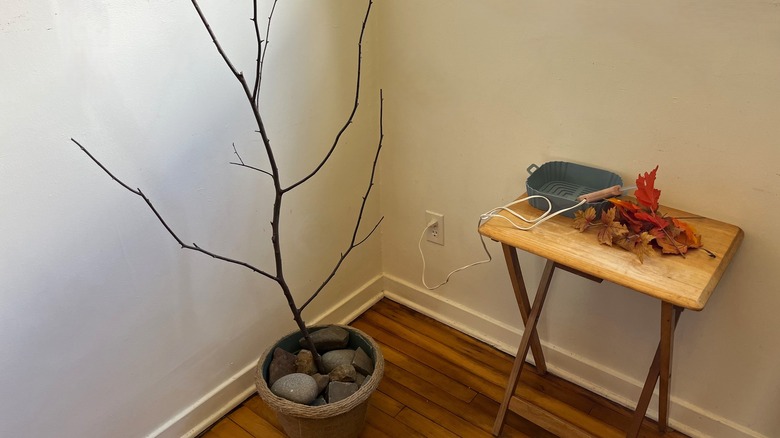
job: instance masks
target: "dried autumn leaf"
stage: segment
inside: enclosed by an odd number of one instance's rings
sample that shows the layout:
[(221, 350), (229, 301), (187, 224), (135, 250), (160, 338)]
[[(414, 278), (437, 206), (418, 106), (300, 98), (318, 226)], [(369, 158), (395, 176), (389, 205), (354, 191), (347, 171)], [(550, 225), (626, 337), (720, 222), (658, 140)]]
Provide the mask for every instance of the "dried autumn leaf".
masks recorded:
[(615, 220), (616, 212), (617, 211), (615, 207), (613, 207), (603, 211), (601, 217), (601, 222), (605, 224), (609, 224)]
[(642, 222), (634, 217), (635, 213), (641, 211), (640, 207), (632, 202), (614, 198), (606, 199), (613, 204), (617, 210), (616, 216), (619, 221), (626, 224), (629, 228), (629, 229), (635, 233), (641, 232), (643, 224)]
[(641, 208), (632, 202), (617, 198), (609, 198), (605, 200), (616, 206), (626, 210), (634, 212), (635, 211), (639, 211)]
[(596, 213), (595, 208), (591, 206), (584, 210), (580, 210), (575, 212), (575, 217), (573, 225), (575, 229), (576, 227), (581, 232), (588, 228), (596, 218)]
[(670, 223), (663, 218), (652, 213), (648, 213), (643, 211), (639, 211), (634, 214), (634, 217), (638, 220), (647, 222), (652, 224), (664, 230)]
[(673, 237), (676, 241), (690, 248), (699, 248), (702, 246), (701, 235), (697, 234), (695, 228), (689, 224), (678, 219), (672, 218), (673, 225), (680, 230), (680, 233)]
[(598, 239), (600, 243), (612, 246), (614, 239), (627, 235), (629, 232), (625, 225), (619, 222), (614, 220), (616, 210), (614, 207), (602, 212), (601, 219), (603, 226), (599, 231), (598, 235)]
[(654, 185), (657, 171), (659, 166), (657, 166), (650, 172), (645, 172), (644, 175), (639, 175), (636, 181), (637, 188), (634, 193), (636, 198), (639, 203), (648, 208), (654, 213), (658, 208), (658, 202), (661, 192), (660, 190), (654, 188)]
[(666, 230), (657, 227), (650, 230), (650, 234), (654, 236), (656, 244), (659, 246), (664, 254), (685, 254), (689, 250), (687, 246), (676, 241)]
[(656, 238), (648, 232), (644, 232), (636, 237), (638, 237), (631, 251), (636, 254), (639, 259), (641, 263), (643, 263), (645, 255), (651, 255), (655, 254), (651, 242)]

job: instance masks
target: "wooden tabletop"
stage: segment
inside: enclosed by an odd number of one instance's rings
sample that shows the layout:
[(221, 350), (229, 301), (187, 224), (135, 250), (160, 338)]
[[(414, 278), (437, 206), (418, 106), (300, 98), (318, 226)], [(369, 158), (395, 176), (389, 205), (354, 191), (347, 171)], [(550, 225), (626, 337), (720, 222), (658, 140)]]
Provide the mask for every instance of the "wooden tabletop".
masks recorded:
[[(679, 255), (662, 255), (659, 249), (655, 255), (645, 257), (644, 264), (632, 253), (616, 246), (612, 247), (598, 243), (596, 231), (592, 229), (582, 232), (572, 227), (573, 219), (557, 216), (529, 231), (516, 230), (508, 222), (493, 217), (480, 227), (479, 232), (485, 236), (497, 241), (537, 255), (577, 270), (688, 309), (702, 310), (743, 239), (743, 232), (739, 227), (678, 210), (661, 206), (658, 211), (666, 215), (681, 217), (701, 234), (703, 247), (716, 254), (715, 258), (709, 256), (707, 252), (700, 249), (692, 249), (683, 257)], [(524, 202), (510, 208), (528, 218), (538, 217), (542, 212)]]

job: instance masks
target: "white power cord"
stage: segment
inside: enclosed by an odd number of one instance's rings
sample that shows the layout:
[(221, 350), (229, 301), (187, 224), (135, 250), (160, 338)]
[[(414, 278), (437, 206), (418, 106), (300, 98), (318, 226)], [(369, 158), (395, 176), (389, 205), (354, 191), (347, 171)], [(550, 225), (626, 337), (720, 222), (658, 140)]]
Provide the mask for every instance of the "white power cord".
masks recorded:
[[(514, 228), (519, 230), (528, 231), (554, 217), (560, 214), (577, 208), (589, 201), (582, 199), (579, 203), (551, 214), (552, 206), (551, 201), (546, 197), (539, 195), (533, 195), (519, 199), (500, 207), (495, 208), (481, 215), (480, 216), (477, 229), (486, 221), (492, 218), (500, 218), (510, 223)], [(483, 260), (466, 265), (452, 271), (447, 275), (444, 281), (435, 286), (429, 286), (425, 279), (426, 264), (424, 254), (422, 248), (422, 244), (426, 231), (437, 222), (433, 220), (427, 224), (422, 233), (418, 242), (418, 247), (422, 260), (422, 275), (421, 279), (424, 286), (429, 290), (434, 290), (448, 283), (451, 276), (457, 272), (464, 270), (477, 265), (488, 263), (492, 261), (492, 257), (485, 243), (484, 236), (480, 235), (482, 245), (488, 258)], [(539, 216), (535, 218), (529, 219), (508, 208), (514, 205), (535, 198), (539, 198), (543, 199), (547, 202), (548, 206), (547, 210)], [(500, 214), (501, 212), (505, 212), (531, 226), (522, 226), (512, 221), (512, 219)]]
[[(433, 290), (437, 289), (445, 284), (447, 284), (451, 276), (455, 273), (474, 266), (490, 262), (492, 257), (488, 250), (483, 236), (480, 235), (482, 245), (488, 258), (483, 260), (466, 265), (452, 271), (447, 275), (444, 281), (435, 286), (430, 286), (426, 283), (425, 276), (426, 266), (425, 257), (422, 248), (422, 242), (425, 236), (426, 231), (437, 222), (433, 219), (424, 229), (418, 242), (418, 247), (422, 260), (422, 277), (421, 279), (424, 286), (429, 290)], [(478, 226), (479, 227), (483, 221), (481, 217)]]

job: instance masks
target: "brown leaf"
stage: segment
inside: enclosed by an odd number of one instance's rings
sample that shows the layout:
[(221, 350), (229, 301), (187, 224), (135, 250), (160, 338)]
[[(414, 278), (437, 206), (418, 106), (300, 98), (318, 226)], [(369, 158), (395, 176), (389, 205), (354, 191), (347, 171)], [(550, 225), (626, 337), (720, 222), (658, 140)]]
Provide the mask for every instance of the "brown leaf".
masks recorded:
[(604, 223), (603, 227), (599, 230), (598, 239), (600, 243), (612, 246), (614, 239), (626, 236), (629, 232), (625, 225), (613, 220), (610, 220), (610, 218), (614, 219), (615, 212), (614, 207), (602, 213), (602, 222)]
[(645, 255), (651, 255), (655, 254), (651, 242), (656, 238), (648, 232), (644, 232), (637, 236), (635, 244), (631, 250), (639, 259), (641, 263), (643, 263)]
[(596, 218), (596, 213), (595, 208), (591, 206), (584, 210), (580, 210), (575, 212), (575, 217), (573, 225), (575, 229), (576, 227), (581, 232), (588, 228)]
[(686, 254), (688, 247), (685, 245), (680, 243), (673, 239), (669, 233), (663, 229), (656, 227), (649, 232), (655, 237), (655, 242), (662, 250), (663, 254)]

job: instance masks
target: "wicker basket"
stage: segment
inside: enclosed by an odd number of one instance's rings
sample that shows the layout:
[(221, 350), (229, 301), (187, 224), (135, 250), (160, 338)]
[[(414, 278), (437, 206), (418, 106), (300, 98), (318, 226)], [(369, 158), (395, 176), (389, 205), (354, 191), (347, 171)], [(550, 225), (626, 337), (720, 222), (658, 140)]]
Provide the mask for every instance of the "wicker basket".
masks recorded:
[[(298, 341), (301, 336), (298, 330), (279, 340), (260, 357), (255, 375), (255, 383), (258, 393), (262, 400), (276, 412), (279, 421), (287, 435), (292, 438), (353, 438), (358, 437), (363, 428), (369, 398), (378, 386), (384, 372), (384, 361), (379, 345), (369, 336), (356, 328), (340, 325), (350, 332), (350, 348), (361, 347), (374, 360), (374, 373), (367, 379), (356, 393), (341, 401), (321, 406), (308, 406), (286, 400), (275, 395), (270, 391), (265, 377), (276, 346), (292, 352), (299, 350)], [(312, 332), (325, 327), (311, 327)]]

